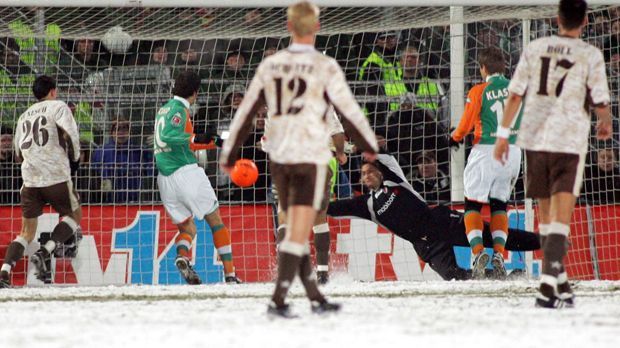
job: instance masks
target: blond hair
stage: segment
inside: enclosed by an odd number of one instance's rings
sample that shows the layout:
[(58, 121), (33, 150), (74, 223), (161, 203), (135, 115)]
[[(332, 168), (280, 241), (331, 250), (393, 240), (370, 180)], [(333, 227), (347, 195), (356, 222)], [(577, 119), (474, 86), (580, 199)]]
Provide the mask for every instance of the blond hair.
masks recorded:
[(288, 7), (287, 14), (287, 18), (292, 26), (292, 30), (296, 35), (303, 36), (314, 34), (319, 20), (319, 8), (315, 5), (308, 1), (302, 1)]

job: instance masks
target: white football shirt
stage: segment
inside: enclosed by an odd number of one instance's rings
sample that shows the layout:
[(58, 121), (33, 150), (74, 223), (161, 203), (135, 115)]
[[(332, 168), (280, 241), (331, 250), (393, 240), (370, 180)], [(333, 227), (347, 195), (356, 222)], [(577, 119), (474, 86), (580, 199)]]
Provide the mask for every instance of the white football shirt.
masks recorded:
[(523, 52), (509, 87), (509, 91), (521, 96), (525, 95), (524, 112), (517, 142), (519, 146), (529, 150), (581, 154), (587, 151), (589, 134), (591, 126), (590, 107), (609, 104), (610, 98), (603, 55), (599, 49), (579, 39), (559, 36), (551, 36), (532, 41)]
[(234, 156), (251, 128), (251, 122), (258, 107), (265, 102), (268, 108), (268, 124), (265, 133), (270, 160), (282, 164), (310, 163), (327, 164), (332, 155), (328, 145), (331, 134), (329, 117), (330, 105), (334, 106), (347, 130), (348, 134), (362, 151), (378, 151), (376, 140), (367, 120), (353, 96), (340, 67), (335, 60), (316, 51), (313, 46), (295, 44), (267, 58), (260, 64), (231, 125), (229, 137), (224, 144), (220, 161), (229, 165), (233, 164)]
[[(73, 146), (73, 161), (78, 161), (80, 155), (79, 134), (77, 126), (71, 111), (66, 102), (55, 100), (37, 102), (29, 108), (19, 117), (16, 129), (14, 143), (16, 153), (24, 160), (21, 166), (23, 182), (26, 187), (46, 187), (71, 180), (69, 160), (67, 153), (67, 145)], [(63, 133), (69, 136), (71, 144), (66, 144)]]

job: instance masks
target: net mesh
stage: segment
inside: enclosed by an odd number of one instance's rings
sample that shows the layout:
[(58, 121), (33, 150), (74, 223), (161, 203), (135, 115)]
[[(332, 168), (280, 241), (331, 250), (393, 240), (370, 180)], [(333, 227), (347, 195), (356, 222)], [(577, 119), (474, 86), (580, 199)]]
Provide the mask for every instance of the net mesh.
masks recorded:
[[(9, 148), (17, 117), (34, 101), (30, 88), (35, 75), (45, 73), (58, 79), (60, 99), (68, 102), (80, 127), (83, 163), (74, 182), (84, 205), (83, 238), (77, 258), (55, 258), (56, 282), (88, 284), (115, 283), (182, 283), (174, 265), (176, 229), (161, 206), (152, 154), (154, 114), (169, 99), (172, 80), (183, 70), (195, 70), (203, 79), (198, 101), (192, 110), (195, 133), (211, 130), (224, 133), (257, 66), (263, 58), (288, 45), (289, 40), (284, 28), (285, 11), (280, 8), (243, 9), (235, 8), (200, 9), (126, 8), (0, 8), (0, 105), (2, 132), (0, 203), (0, 255), (19, 232), (21, 224), (19, 202), (20, 170)], [(322, 29), (315, 46), (339, 62), (355, 94), (387, 149), (396, 156), (408, 179), (430, 204), (451, 203), (456, 209), (463, 206), (451, 200), (451, 152), (447, 140), (455, 113), (450, 108), (450, 13), (447, 7), (417, 8), (325, 8), (322, 12)], [(234, 261), (240, 277), (247, 281), (271, 281), (275, 263), (274, 232), (277, 217), (266, 156), (256, 145), (262, 134), (264, 110), (260, 110), (249, 140), (244, 144), (242, 157), (254, 159), (261, 173), (255, 187), (238, 189), (217, 167), (218, 150), (198, 152), (197, 156), (217, 194), (224, 222), (232, 232)], [(618, 142), (600, 143), (592, 139), (584, 186), (573, 224), (568, 266), (570, 277), (620, 279), (620, 240), (615, 201), (619, 198)], [(331, 267), (363, 280), (435, 279), (439, 276), (420, 264), (411, 244), (368, 222), (330, 221), (332, 240)], [(490, 45), (500, 47), (506, 55), (510, 77), (522, 51), (523, 18), (531, 19), (531, 39), (555, 33), (554, 7), (465, 7), (465, 91), (481, 80), (477, 62), (479, 50)], [(613, 114), (618, 115), (620, 10), (606, 7), (593, 9), (584, 39), (604, 49), (613, 97)], [(200, 221), (193, 251), (196, 269), (204, 281), (221, 281), (222, 269), (208, 224)], [(349, 162), (340, 168), (333, 197), (345, 198), (361, 191), (358, 155), (350, 154)], [(525, 205), (522, 179), (518, 180), (511, 202), (511, 226), (534, 229), (535, 213)], [(400, 63), (402, 86), (387, 94), (383, 72), (364, 64), (374, 51), (388, 62)], [(507, 253), (509, 270), (524, 268), (537, 275), (539, 253)], [(14, 284), (36, 283), (25, 260), (19, 263), (13, 274)], [(39, 233), (51, 232), (58, 216), (45, 214), (40, 223)], [(460, 266), (470, 267), (469, 250), (456, 250)], [(471, 146), (471, 139), (466, 139), (466, 154)], [(27, 252), (36, 251), (36, 239)]]

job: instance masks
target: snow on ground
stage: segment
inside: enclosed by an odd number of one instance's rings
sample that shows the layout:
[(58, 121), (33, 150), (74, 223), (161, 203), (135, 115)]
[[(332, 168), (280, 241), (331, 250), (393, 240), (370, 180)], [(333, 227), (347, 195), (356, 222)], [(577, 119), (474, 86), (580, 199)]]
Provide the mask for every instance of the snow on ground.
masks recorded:
[(580, 282), (576, 284), (577, 308), (557, 310), (533, 308), (533, 296), (536, 283), (531, 281), (499, 282), (385, 282), (362, 283), (340, 278), (335, 280), (324, 289), (331, 299), (343, 303), (343, 312), (323, 318), (312, 314), (299, 286), (293, 287), (291, 295), (294, 310), (302, 316), (295, 320), (269, 320), (264, 312), (273, 284), (211, 285), (189, 286), (53, 287), (11, 289), (0, 291), (0, 347), (20, 348), (119, 347), (304, 347), (313, 348), (333, 347), (346, 348), (369, 347), (477, 347), (491, 345), (501, 347), (563, 347), (620, 347), (620, 282)]

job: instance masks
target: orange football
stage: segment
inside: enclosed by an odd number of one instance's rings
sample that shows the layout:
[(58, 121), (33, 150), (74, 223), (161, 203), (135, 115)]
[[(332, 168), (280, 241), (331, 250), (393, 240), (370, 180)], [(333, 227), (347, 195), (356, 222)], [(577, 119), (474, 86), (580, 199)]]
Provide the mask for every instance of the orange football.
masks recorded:
[(258, 170), (255, 164), (252, 160), (246, 159), (240, 159), (235, 162), (235, 164), (230, 174), (232, 182), (241, 187), (247, 187), (253, 185), (257, 181), (258, 177)]

